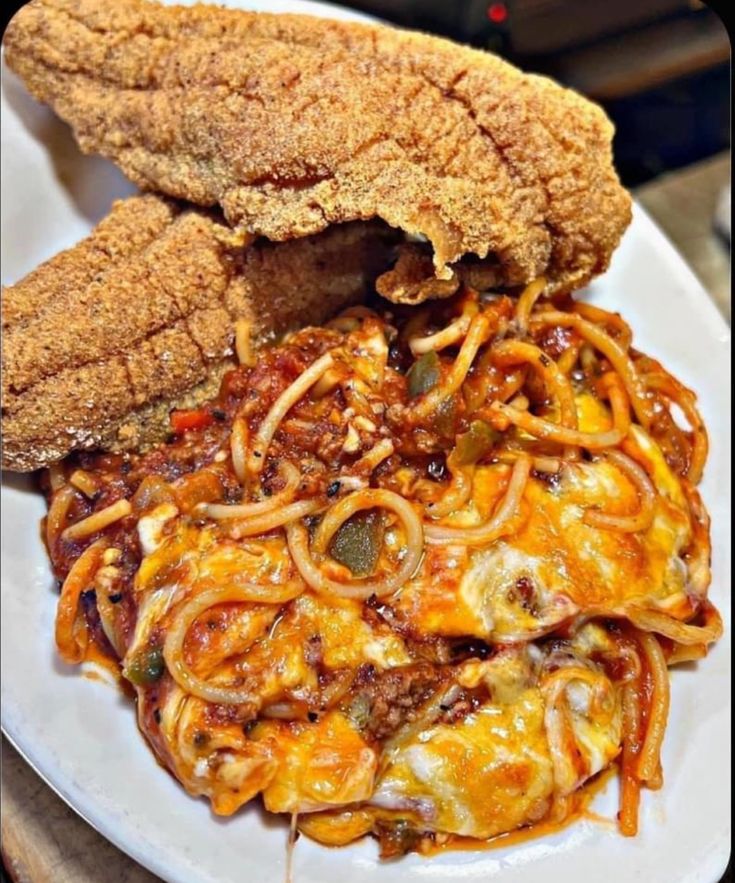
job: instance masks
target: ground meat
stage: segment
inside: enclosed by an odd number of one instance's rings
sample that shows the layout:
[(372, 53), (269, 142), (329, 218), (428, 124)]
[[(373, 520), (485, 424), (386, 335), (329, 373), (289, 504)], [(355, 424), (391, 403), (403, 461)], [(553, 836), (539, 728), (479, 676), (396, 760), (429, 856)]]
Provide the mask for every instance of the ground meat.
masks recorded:
[(413, 851), (419, 851), (424, 839), (429, 845), (433, 839), (433, 835), (428, 832), (423, 832), (414, 826), (413, 822), (403, 819), (399, 819), (395, 821), (377, 821), (375, 832), (380, 844), (380, 858), (385, 859), (399, 857)]
[(360, 728), (367, 738), (380, 741), (386, 739), (405, 723), (414, 719), (418, 710), (436, 691), (447, 678), (447, 670), (433, 664), (422, 662), (378, 672), (371, 666), (365, 666), (359, 672), (353, 689), (346, 702), (347, 712)]

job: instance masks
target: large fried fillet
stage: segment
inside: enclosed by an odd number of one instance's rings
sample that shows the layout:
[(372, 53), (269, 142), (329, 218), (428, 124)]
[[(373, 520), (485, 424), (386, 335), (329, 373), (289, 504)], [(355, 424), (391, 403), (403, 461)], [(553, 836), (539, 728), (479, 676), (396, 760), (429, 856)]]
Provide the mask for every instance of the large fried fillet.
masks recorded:
[[(630, 200), (612, 168), (612, 125), (598, 106), (544, 78), (525, 74), (492, 55), (429, 36), (386, 28), (288, 15), (255, 14), (209, 6), (165, 7), (143, 0), (33, 0), (14, 17), (5, 36), (7, 61), (39, 99), (47, 102), (71, 125), (83, 150), (109, 156), (139, 185), (204, 205), (221, 204), (230, 223), (277, 241), (315, 233), (334, 223), (376, 217), (431, 242), (437, 276), (452, 279), (451, 265), (464, 257), (488, 259), (498, 284), (516, 285), (546, 274), (552, 291), (574, 289), (604, 270), (630, 218)], [(398, 278), (383, 287), (389, 297), (418, 300), (444, 291)]]
[(234, 323), (241, 318), (251, 323), (256, 344), (292, 327), (323, 322), (330, 314), (362, 296), (389, 259), (389, 230), (382, 225), (357, 223), (338, 226), (316, 236), (282, 244), (256, 243), (244, 249), (237, 243), (230, 228), (207, 213), (151, 194), (120, 201), (85, 241), (55, 257), (3, 292), (2, 319), (4, 334), (2, 361), (3, 468), (26, 471), (50, 464), (75, 449), (104, 445), (114, 450), (145, 446), (165, 435), (171, 407), (188, 407), (214, 396), (223, 372), (233, 364)]

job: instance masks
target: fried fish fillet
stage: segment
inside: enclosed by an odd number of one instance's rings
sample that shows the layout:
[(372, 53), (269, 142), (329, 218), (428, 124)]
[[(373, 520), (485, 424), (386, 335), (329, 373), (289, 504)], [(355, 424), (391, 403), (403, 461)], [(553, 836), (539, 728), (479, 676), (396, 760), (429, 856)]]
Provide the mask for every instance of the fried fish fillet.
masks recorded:
[[(523, 73), (495, 56), (434, 37), (377, 26), (322, 20), (304, 16), (259, 14), (207, 6), (165, 7), (146, 0), (33, 0), (19, 11), (5, 32), (6, 59), (36, 97), (50, 104), (72, 127), (82, 149), (109, 157), (138, 185), (206, 206), (220, 204), (230, 224), (277, 241), (317, 233), (332, 223), (377, 218), (431, 243), (436, 277), (449, 282), (460, 259), (486, 260), (499, 284), (518, 285), (545, 274), (551, 292), (575, 289), (605, 269), (631, 217), (630, 198), (619, 182), (612, 163), (612, 125), (598, 106), (547, 79)], [(452, 288), (386, 280), (382, 292), (396, 300), (421, 300)]]
[(244, 249), (229, 227), (212, 214), (150, 194), (120, 201), (85, 241), (55, 257), (3, 292), (2, 319), (4, 338), (2, 360), (3, 468), (26, 471), (50, 464), (76, 449), (101, 446), (116, 450), (145, 447), (165, 435), (171, 407), (190, 407), (214, 396), (224, 371), (233, 364), (234, 323), (239, 319), (251, 323), (255, 345), (301, 324), (319, 324), (340, 308), (360, 298), (389, 261), (391, 232), (384, 225), (359, 223), (336, 226), (319, 235), (281, 244), (257, 242)]

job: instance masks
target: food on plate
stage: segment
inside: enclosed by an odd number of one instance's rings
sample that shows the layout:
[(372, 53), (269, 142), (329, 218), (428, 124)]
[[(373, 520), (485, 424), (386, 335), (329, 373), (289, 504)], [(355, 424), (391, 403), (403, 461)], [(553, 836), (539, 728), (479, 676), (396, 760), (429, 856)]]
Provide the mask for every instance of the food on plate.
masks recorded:
[(259, 241), (250, 245), (214, 214), (151, 194), (120, 201), (85, 241), (55, 257), (3, 292), (2, 319), (4, 336), (2, 356), (3, 468), (26, 471), (49, 465), (75, 449), (103, 446), (112, 449), (142, 448), (162, 439), (170, 431), (169, 412), (173, 407), (192, 408), (215, 395), (224, 372), (235, 363), (236, 327), (240, 332), (239, 348), (254, 347), (291, 327), (321, 321), (364, 296), (376, 275), (390, 263), (391, 233), (385, 225), (358, 223), (336, 226), (316, 236), (281, 244)]
[(15, 16), (4, 37), (7, 62), (72, 128), (82, 149), (109, 157), (150, 194), (120, 202), (87, 240), (43, 265), (3, 294), (3, 466), (23, 471), (49, 465), (41, 478), (49, 506), (43, 534), (60, 589), (54, 639), (64, 662), (105, 667), (135, 692), (139, 727), (158, 757), (191, 795), (208, 798), (215, 813), (228, 816), (256, 797), (318, 843), (343, 845), (371, 833), (385, 858), (484, 841), (518, 829), (559, 827), (577, 817), (604, 771), (618, 765), (621, 783), (619, 830), (635, 835), (642, 789), (662, 787), (661, 749), (669, 713), (669, 666), (702, 658), (723, 630), (711, 601), (709, 519), (697, 491), (709, 447), (694, 395), (654, 360), (633, 349), (631, 330), (619, 315), (573, 299), (570, 293), (604, 270), (630, 218), (630, 200), (612, 167), (612, 126), (598, 107), (544, 78), (524, 74), (496, 57), (440, 39), (381, 27), (195, 6), (169, 8), (144, 0), (32, 0)]
[(317, 233), (331, 224), (377, 217), (419, 239), (412, 256), (379, 289), (387, 296), (412, 302), (454, 293), (468, 272), (482, 273), (496, 285), (524, 285), (544, 273), (550, 292), (570, 292), (604, 270), (630, 219), (630, 199), (614, 171), (611, 152), (612, 126), (599, 106), (543, 77), (525, 74), (495, 56), (431, 36), (375, 26), (290, 15), (257, 14), (208, 6), (167, 7), (142, 0), (33, 0), (18, 12), (5, 33), (5, 58), (36, 97), (49, 104), (71, 126), (82, 149), (111, 158), (138, 185), (205, 206), (221, 205), (230, 224), (276, 241)]
[(192, 795), (206, 795), (216, 813), (229, 815), (260, 793), (268, 811), (290, 814), (301, 831), (322, 843), (339, 846), (371, 832), (386, 856), (455, 845), (459, 838), (485, 839), (540, 822), (562, 825), (578, 812), (586, 783), (616, 762), (621, 774), (620, 830), (635, 834), (641, 789), (662, 787), (661, 749), (669, 707), (668, 665), (702, 657), (722, 632), (720, 617), (709, 601), (709, 523), (696, 489), (707, 455), (707, 437), (692, 395), (657, 362), (632, 348), (630, 329), (620, 317), (567, 296), (548, 300), (540, 279), (521, 292), (479, 294), (470, 288), (417, 309), (379, 304), (349, 308), (324, 326), (303, 328), (225, 375), (218, 395), (191, 420), (171, 415), (176, 438), (145, 453), (77, 452), (47, 474), (46, 542), (61, 589), (56, 622), (56, 646), (66, 662), (109, 661), (136, 690), (139, 726), (158, 756)]

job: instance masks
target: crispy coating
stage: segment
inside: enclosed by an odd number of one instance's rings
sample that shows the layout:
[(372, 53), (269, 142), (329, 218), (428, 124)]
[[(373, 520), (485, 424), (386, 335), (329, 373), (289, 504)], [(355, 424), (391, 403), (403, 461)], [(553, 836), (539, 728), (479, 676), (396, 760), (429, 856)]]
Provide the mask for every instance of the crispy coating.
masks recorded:
[(165, 436), (171, 407), (190, 407), (213, 396), (225, 370), (233, 363), (234, 321), (250, 320), (256, 345), (299, 325), (321, 322), (341, 307), (360, 298), (389, 259), (391, 233), (383, 225), (356, 223), (338, 226), (316, 236), (281, 244), (258, 242), (246, 247), (218, 217), (151, 194), (120, 201), (86, 240), (50, 260), (3, 292), (2, 320), (4, 335), (2, 362), (3, 468), (26, 471), (52, 463), (75, 449), (102, 446), (115, 450), (144, 447)]
[(462, 284), (479, 291), (486, 291), (502, 285), (502, 271), (498, 264), (490, 259), (480, 261), (464, 260), (453, 267), (449, 278), (443, 279), (437, 278), (433, 273), (431, 255), (425, 245), (411, 242), (400, 242), (396, 249), (397, 259), (393, 267), (382, 274), (376, 281), (376, 289), (379, 294), (394, 303), (419, 304), (429, 299), (447, 298), (456, 293)]
[[(599, 107), (545, 78), (525, 74), (495, 56), (434, 37), (377, 26), (328, 21), (303, 16), (259, 14), (207, 6), (164, 7), (146, 0), (32, 0), (12, 19), (5, 36), (6, 59), (37, 97), (47, 102), (71, 125), (83, 150), (111, 157), (138, 185), (207, 206), (221, 204), (229, 223), (276, 241), (312, 234), (334, 223), (378, 217), (394, 227), (430, 240), (437, 277), (451, 280), (453, 262), (490, 258), (502, 285), (521, 285), (542, 274), (549, 279), (549, 292), (572, 290), (604, 270), (630, 219), (630, 199), (614, 172), (611, 153), (612, 125)], [(426, 296), (438, 295), (430, 285)]]

